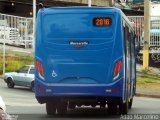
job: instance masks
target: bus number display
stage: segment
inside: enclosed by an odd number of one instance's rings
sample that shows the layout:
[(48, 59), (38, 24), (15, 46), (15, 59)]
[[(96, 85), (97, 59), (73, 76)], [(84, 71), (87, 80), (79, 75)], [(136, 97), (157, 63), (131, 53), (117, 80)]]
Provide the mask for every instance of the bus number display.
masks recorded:
[(96, 17), (98, 18), (94, 18), (93, 21), (93, 25), (96, 26), (103, 26), (101, 27), (105, 26), (109, 26), (113, 23), (112, 22), (111, 18), (107, 17)]

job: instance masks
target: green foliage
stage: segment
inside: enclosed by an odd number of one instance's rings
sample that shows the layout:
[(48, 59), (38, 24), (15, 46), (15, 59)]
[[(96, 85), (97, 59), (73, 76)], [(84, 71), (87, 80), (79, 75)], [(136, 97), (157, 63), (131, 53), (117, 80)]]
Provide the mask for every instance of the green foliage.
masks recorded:
[(160, 76), (147, 73), (146, 74), (144, 73), (140, 73), (142, 74), (137, 74), (137, 90), (140, 94), (141, 92), (145, 94), (151, 94), (151, 92), (154, 96), (154, 94), (158, 94), (159, 96), (160, 86)]
[(3, 72), (3, 65), (1, 60), (0, 62), (0, 74), (4, 73)]
[(148, 71), (147, 68), (143, 70), (142, 71), (143, 74), (147, 74)]
[[(32, 64), (34, 63), (34, 60), (32, 56), (28, 56), (27, 54), (27, 56), (25, 55), (11, 54), (6, 54), (5, 60), (6, 58), (5, 64), (6, 70), (4, 71), (8, 72), (12, 72), (17, 70), (24, 65), (25, 65), (29, 64), (27, 65)], [(2, 54), (0, 54), (0, 74), (4, 73), (3, 72), (3, 63), (2, 59), (2, 57), (3, 59)]]
[(142, 74), (137, 76), (137, 84), (146, 85), (144, 84), (153, 83), (158, 83), (159, 85), (160, 81), (160, 77), (156, 75), (144, 74), (145, 73)]

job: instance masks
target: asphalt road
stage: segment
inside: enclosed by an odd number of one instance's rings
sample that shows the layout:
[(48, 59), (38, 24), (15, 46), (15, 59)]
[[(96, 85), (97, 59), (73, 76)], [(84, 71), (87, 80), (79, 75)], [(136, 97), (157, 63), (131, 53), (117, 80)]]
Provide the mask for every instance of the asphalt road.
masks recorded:
[[(34, 93), (29, 90), (28, 88), (20, 87), (16, 87), (12, 89), (7, 88), (7, 87), (3, 80), (0, 79), (0, 94), (3, 98), (6, 104), (7, 109), (7, 113), (11, 115), (10, 116), (15, 118), (18, 117), (18, 120), (66, 120), (81, 120), (79, 119), (85, 120), (89, 120), (118, 119), (116, 120), (123, 119), (131, 119), (135, 118), (140, 119), (144, 118), (148, 120), (153, 120), (149, 118), (151, 117), (157, 119), (156, 120), (160, 119), (160, 99), (150, 98), (136, 97), (134, 98), (133, 107), (129, 112), (128, 116), (118, 116), (120, 115), (112, 116), (108, 115), (107, 111), (107, 107), (106, 109), (93, 108), (95, 109), (89, 107), (77, 108), (73, 110), (68, 111), (67, 115), (63, 116), (57, 116), (59, 115), (53, 116), (47, 116), (46, 113), (45, 106), (44, 104), (42, 105), (37, 102), (35, 98)], [(154, 114), (154, 116), (152, 115), (150, 114)]]

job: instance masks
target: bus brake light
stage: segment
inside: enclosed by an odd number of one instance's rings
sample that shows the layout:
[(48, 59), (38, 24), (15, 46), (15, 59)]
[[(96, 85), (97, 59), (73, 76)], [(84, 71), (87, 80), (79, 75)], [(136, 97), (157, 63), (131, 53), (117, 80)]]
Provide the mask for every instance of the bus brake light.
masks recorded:
[(39, 77), (44, 80), (44, 69), (42, 63), (38, 60), (36, 60), (36, 66), (38, 73)]
[(119, 60), (115, 65), (113, 73), (113, 80), (117, 79), (118, 78), (121, 71), (122, 65), (122, 60)]

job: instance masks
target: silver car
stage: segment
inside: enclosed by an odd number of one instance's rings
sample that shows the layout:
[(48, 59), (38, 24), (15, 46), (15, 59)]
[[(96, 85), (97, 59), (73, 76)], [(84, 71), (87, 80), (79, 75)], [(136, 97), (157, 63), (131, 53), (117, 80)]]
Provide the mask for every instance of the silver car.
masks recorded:
[(4, 78), (4, 80), (7, 84), (8, 88), (14, 88), (15, 85), (20, 86), (30, 87), (31, 90), (34, 91), (34, 65), (26, 65), (24, 66), (15, 72), (11, 72), (5, 73)]

